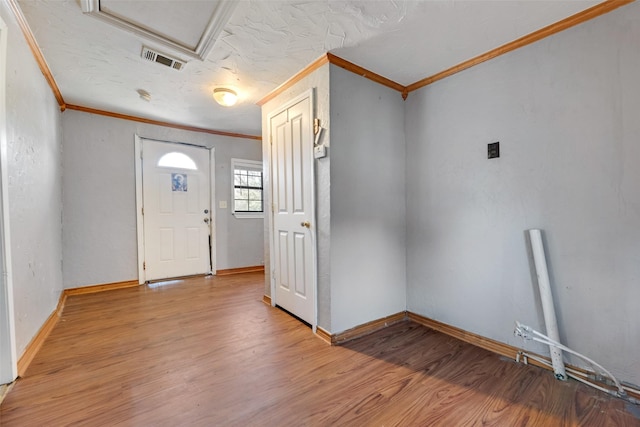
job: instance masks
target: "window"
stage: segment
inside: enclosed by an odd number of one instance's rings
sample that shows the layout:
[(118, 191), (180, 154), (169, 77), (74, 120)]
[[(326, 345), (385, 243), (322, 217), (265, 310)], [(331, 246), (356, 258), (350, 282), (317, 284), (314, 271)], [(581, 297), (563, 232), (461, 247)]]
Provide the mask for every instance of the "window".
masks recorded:
[(262, 162), (238, 159), (232, 159), (231, 163), (232, 167), (233, 190), (232, 199), (232, 213), (238, 218), (263, 218), (263, 181)]
[(197, 167), (195, 163), (190, 157), (185, 154), (178, 152), (171, 152), (164, 155), (159, 159), (158, 164), (159, 167), (165, 167), (185, 169), (192, 170), (197, 170)]

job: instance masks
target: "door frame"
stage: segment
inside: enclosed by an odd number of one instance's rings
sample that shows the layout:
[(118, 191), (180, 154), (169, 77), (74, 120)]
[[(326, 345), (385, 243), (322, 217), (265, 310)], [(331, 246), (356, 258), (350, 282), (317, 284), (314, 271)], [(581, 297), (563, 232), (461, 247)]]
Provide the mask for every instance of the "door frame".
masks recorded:
[(6, 83), (7, 35), (8, 27), (0, 16), (0, 89), (0, 148), (0, 266), (1, 270), (0, 279), (0, 302), (1, 312), (5, 313), (4, 317), (0, 318), (0, 384), (11, 383), (17, 378), (17, 354), (15, 330), (13, 287), (11, 267), (10, 223), (9, 218), (7, 137), (6, 104)]
[(216, 222), (215, 199), (215, 147), (209, 147), (192, 144), (148, 138), (136, 134), (134, 146), (135, 152), (135, 170), (136, 202), (138, 265), (138, 283), (143, 285), (146, 281), (146, 274), (144, 266), (145, 258), (144, 226), (143, 205), (143, 166), (142, 166), (143, 144), (144, 140), (149, 141), (181, 145), (192, 146), (209, 150), (209, 170), (210, 174), (209, 178), (210, 193), (209, 210), (211, 214), (210, 231), (210, 261), (211, 269), (210, 274), (216, 275), (216, 230), (215, 226)]
[[(275, 235), (273, 189), (274, 182), (273, 175), (273, 159), (272, 136), (271, 122), (273, 118), (297, 104), (308, 98), (309, 100), (309, 120), (311, 136), (311, 142), (315, 140), (313, 133), (313, 124), (315, 116), (315, 88), (310, 88), (299, 95), (279, 106), (267, 115), (267, 133), (269, 140), (267, 145), (268, 153), (268, 167), (265, 167), (265, 175), (268, 175), (269, 183), (269, 198), (271, 206), (267, 210), (268, 227), (270, 231), (269, 236), (269, 244), (270, 258), (269, 262), (271, 275), (270, 283), (271, 304), (274, 308), (277, 304), (275, 269)], [(312, 225), (309, 230), (311, 237), (313, 283), (311, 285), (314, 291), (314, 300), (313, 304), (314, 310), (312, 326), (312, 332), (316, 334), (318, 321), (317, 252), (317, 242), (316, 233), (317, 227), (316, 218), (315, 159), (312, 157), (310, 161), (312, 173), (310, 178), (312, 191), (310, 216)]]

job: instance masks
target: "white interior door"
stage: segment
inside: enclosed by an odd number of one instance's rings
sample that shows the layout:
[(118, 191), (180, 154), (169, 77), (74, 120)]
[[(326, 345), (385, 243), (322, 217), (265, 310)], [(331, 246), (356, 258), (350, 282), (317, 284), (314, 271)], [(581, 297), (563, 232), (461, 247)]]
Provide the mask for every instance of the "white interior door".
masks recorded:
[(210, 239), (212, 219), (210, 197), (210, 163), (209, 150), (205, 148), (156, 141), (144, 139), (142, 145), (142, 178), (144, 238), (144, 272), (146, 281), (210, 273), (211, 269)]
[(315, 224), (313, 179), (314, 175), (312, 112), (312, 98), (310, 92), (270, 117), (271, 159), (271, 171), (273, 214), (272, 246), (275, 252), (273, 266), (275, 277), (275, 303), (305, 321), (315, 326), (316, 294), (315, 290), (316, 250), (314, 243)]

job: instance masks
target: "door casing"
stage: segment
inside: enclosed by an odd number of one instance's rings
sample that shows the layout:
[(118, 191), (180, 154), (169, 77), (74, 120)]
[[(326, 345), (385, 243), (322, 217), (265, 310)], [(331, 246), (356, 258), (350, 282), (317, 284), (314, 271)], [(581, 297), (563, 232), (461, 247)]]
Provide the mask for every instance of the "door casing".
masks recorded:
[[(184, 143), (160, 140), (152, 138), (145, 138), (135, 134), (135, 141), (134, 145), (135, 153), (136, 207), (137, 229), (138, 267), (138, 278), (139, 284), (144, 284), (147, 280), (144, 265), (145, 257), (144, 234), (144, 218), (142, 213), (143, 203), (142, 159), (142, 149), (144, 140), (182, 145), (193, 145)], [(211, 214), (211, 228), (210, 253), (211, 273), (216, 274), (216, 230), (215, 226), (216, 222), (215, 197), (215, 147), (210, 148), (202, 146), (197, 146), (201, 148), (209, 149), (210, 177), (210, 202), (209, 210)]]
[(8, 189), (7, 131), (6, 126), (6, 102), (5, 97), (6, 89), (7, 27), (4, 21), (0, 17), (0, 149), (0, 266), (1, 270), (0, 279), (0, 384), (9, 383), (17, 379), (17, 353), (15, 331), (13, 297), (13, 287), (11, 269), (10, 225), (9, 218)]
[[(273, 152), (270, 141), (268, 141), (268, 165), (265, 169), (265, 175), (268, 175), (270, 194), (270, 205), (267, 210), (268, 227), (270, 231), (269, 236), (270, 264), (269, 262), (271, 272), (270, 283), (271, 304), (274, 308), (277, 304), (275, 269), (275, 253), (276, 249), (275, 242), (276, 238), (273, 207), (274, 206), (273, 195), (273, 190), (274, 180), (272, 174), (274, 173), (273, 164)], [(318, 300), (317, 277), (317, 252), (315, 194), (315, 159), (309, 159), (312, 172), (310, 179), (312, 191), (312, 197), (310, 217), (312, 226), (310, 229), (312, 241), (312, 260), (313, 282), (311, 285), (314, 291), (314, 310), (313, 321), (311, 325), (313, 333), (316, 333), (318, 320)], [(271, 136), (272, 133), (271, 124), (272, 119), (286, 110), (299, 103), (307, 98), (309, 99), (309, 109), (310, 125), (312, 126), (313, 120), (315, 116), (315, 90), (311, 88), (272, 111), (267, 116), (267, 135)]]

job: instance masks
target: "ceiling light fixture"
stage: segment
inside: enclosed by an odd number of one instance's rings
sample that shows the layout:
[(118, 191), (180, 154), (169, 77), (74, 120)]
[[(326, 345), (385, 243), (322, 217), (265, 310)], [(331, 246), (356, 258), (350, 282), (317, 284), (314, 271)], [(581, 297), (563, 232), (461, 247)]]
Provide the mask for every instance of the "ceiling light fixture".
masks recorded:
[(213, 92), (213, 97), (220, 105), (228, 107), (233, 106), (237, 102), (238, 96), (236, 92), (230, 89), (224, 88), (216, 88)]

